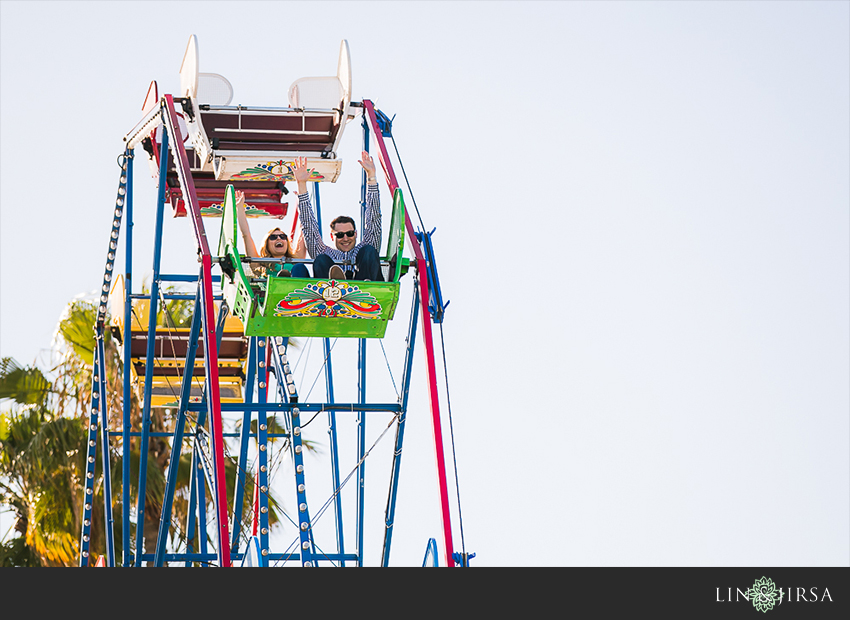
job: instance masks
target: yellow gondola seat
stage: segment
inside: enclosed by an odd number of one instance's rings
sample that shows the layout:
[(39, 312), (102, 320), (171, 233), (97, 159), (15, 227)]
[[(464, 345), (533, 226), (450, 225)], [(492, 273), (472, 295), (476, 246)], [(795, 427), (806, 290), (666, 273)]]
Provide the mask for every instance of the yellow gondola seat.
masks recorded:
[[(185, 366), (185, 358), (189, 342), (190, 328), (157, 326), (156, 330), (150, 404), (154, 407), (177, 407)], [(241, 320), (232, 314), (227, 317), (218, 353), (218, 366), (221, 402), (243, 402), (242, 391), (248, 351), (248, 343)], [(145, 385), (150, 299), (135, 299), (132, 304), (130, 337), (131, 373), (131, 382), (140, 400), (143, 396)], [(119, 274), (115, 279), (111, 293), (111, 329), (119, 343), (123, 343), (124, 329), (124, 278)], [(190, 396), (190, 401), (198, 401), (202, 397), (205, 378), (205, 359), (202, 334), (196, 352)]]

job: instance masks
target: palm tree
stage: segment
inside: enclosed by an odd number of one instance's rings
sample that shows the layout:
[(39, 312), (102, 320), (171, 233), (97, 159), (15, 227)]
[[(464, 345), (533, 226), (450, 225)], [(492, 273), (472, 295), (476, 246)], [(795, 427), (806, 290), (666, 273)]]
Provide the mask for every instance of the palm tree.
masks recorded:
[[(0, 415), (0, 498), (14, 513), (16, 537), (0, 545), (0, 566), (76, 566), (78, 555), (85, 467), (87, 411), (90, 403), (95, 342), (92, 327), (95, 323), (96, 306), (86, 301), (73, 301), (66, 308), (57, 327), (59, 361), (46, 373), (35, 367), (23, 367), (11, 358), (0, 359), (0, 400), (11, 403), (10, 409)], [(144, 532), (149, 553), (157, 538), (171, 446), (165, 437), (150, 437), (147, 473)], [(104, 337), (107, 413), (110, 429), (122, 427), (125, 404), (123, 394), (123, 361), (117, 340), (106, 330)], [(188, 509), (191, 446), (188, 438), (178, 468), (178, 487), (173, 507), (172, 522), (185, 523)], [(157, 321), (162, 325), (186, 324), (191, 318), (191, 306), (181, 301), (167, 302)], [(120, 477), (112, 476), (116, 554), (121, 554), (121, 500)], [(102, 511), (92, 510), (91, 550), (104, 549), (105, 539)], [(162, 408), (151, 408), (151, 431), (174, 432), (174, 422)], [(138, 492), (139, 438), (133, 438), (131, 448), (131, 498)], [(132, 427), (140, 428), (141, 408), (137, 395), (132, 393), (129, 408)], [(111, 471), (120, 469), (121, 437), (116, 437), (110, 448)], [(234, 458), (225, 458), (228, 494), (231, 498), (237, 464)], [(270, 524), (280, 524), (279, 503), (270, 497)], [(174, 527), (170, 543), (174, 549), (185, 541), (185, 533)], [(95, 490), (95, 506), (103, 504), (102, 472)], [(243, 512), (243, 531), (248, 531), (251, 506), (247, 503)], [(253, 486), (253, 476), (247, 471), (247, 489)]]
[(14, 404), (12, 409), (0, 416), (0, 492), (4, 503), (10, 507), (15, 519), (14, 529), (20, 536), (0, 545), (0, 566), (51, 566), (74, 565), (80, 526), (77, 489), (85, 470), (83, 459), (86, 436), (79, 419), (54, 415), (50, 406), (52, 387), (41, 371), (32, 367), (22, 367), (9, 357), (0, 360), (0, 399), (11, 399)]

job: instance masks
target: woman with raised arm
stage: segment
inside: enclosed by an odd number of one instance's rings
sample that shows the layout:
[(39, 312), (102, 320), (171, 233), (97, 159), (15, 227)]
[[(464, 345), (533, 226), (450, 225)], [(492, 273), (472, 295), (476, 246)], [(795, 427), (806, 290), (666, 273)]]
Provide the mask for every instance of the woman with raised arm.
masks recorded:
[[(245, 207), (244, 192), (237, 190), (235, 193), (238, 224), (244, 241), (247, 255), (254, 258), (306, 258), (306, 250), (302, 236), (296, 248), (291, 245), (288, 235), (279, 228), (274, 228), (266, 235), (261, 248), (258, 252), (249, 228)], [(309, 272), (305, 264), (282, 263), (267, 265), (261, 265), (257, 263), (251, 263), (252, 270), (260, 270), (260, 274), (269, 274), (277, 276), (289, 276), (309, 278)]]

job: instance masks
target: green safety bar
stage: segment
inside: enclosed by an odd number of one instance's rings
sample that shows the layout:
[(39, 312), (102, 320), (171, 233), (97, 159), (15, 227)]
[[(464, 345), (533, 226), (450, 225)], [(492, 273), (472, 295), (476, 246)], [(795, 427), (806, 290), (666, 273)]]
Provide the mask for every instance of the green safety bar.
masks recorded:
[(394, 193), (390, 227), (386, 255), (381, 259), (390, 263), (390, 271), (388, 279), (393, 282), (398, 282), (399, 278), (406, 272), (409, 264), (409, 260), (403, 259), (402, 254), (404, 244), (405, 226), (405, 207), (401, 191), (398, 187)]
[(232, 313), (246, 323), (246, 317), (251, 317), (255, 313), (257, 300), (249, 279), (244, 272), (240, 255), (237, 248), (238, 226), (234, 186), (229, 184), (226, 188), (222, 223), (218, 251), (222, 273), (222, 288)]

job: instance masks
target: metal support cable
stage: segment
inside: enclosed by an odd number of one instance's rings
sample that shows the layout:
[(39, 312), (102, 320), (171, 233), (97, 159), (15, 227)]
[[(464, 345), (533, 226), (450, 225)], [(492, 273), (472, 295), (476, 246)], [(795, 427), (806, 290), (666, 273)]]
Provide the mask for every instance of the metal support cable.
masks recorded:
[(388, 371), (397, 399), (400, 395), (393, 376), (390, 363), (387, 356), (383, 343), (383, 338), (379, 342), (381, 347)]
[(424, 233), (426, 229), (417, 205), (402, 161), (396, 144), (394, 135), (390, 135), (391, 139), (402, 173), (404, 177), (412, 203), (423, 232)]
[[(326, 501), (314, 515), (311, 521), (310, 529), (312, 529), (331, 504), (334, 499), (355, 474), (359, 468), (371, 454), (374, 449), (394, 424), (398, 422), (400, 416), (394, 415), (387, 426), (369, 448), (352, 468), (349, 473)], [(325, 556), (325, 559), (330, 559)]]

